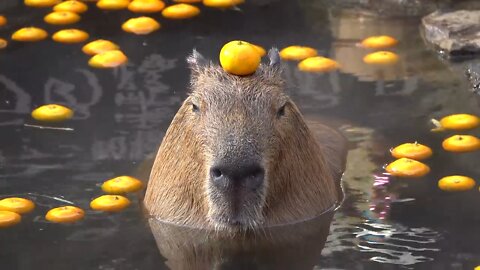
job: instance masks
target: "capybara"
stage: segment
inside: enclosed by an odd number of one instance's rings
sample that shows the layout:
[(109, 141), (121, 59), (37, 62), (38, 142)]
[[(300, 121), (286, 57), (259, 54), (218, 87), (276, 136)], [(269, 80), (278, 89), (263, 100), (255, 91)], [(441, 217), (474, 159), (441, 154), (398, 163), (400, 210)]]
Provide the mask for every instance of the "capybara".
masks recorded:
[(152, 169), (144, 201), (145, 208), (151, 216), (163, 221), (179, 225), (223, 231), (254, 230), (264, 227), (295, 223), (313, 218), (336, 205), (340, 201), (339, 182), (345, 166), (346, 146), (344, 138), (332, 129), (317, 123), (310, 128), (297, 107), (285, 92), (279, 55), (277, 49), (270, 49), (269, 54), (269, 64), (261, 64), (254, 74), (247, 76), (237, 76), (226, 73), (220, 66), (207, 60), (195, 50), (188, 59), (191, 69), (191, 91), (172, 121), (162, 141)]

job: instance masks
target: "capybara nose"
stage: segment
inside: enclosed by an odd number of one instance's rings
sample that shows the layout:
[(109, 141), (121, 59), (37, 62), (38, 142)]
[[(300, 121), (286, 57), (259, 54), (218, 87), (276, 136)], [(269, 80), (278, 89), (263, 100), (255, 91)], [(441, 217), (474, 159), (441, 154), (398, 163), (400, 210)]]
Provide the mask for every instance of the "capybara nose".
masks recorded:
[(255, 163), (233, 164), (218, 163), (211, 167), (210, 171), (210, 175), (213, 185), (219, 189), (225, 191), (234, 188), (245, 188), (249, 189), (254, 190), (258, 188), (263, 184), (264, 178), (264, 169), (260, 165)]

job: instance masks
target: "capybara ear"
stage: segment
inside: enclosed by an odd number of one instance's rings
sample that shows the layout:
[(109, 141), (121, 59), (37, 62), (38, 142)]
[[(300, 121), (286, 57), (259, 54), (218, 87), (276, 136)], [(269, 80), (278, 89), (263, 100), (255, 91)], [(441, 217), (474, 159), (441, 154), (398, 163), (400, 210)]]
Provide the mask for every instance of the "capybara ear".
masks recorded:
[(274, 47), (270, 49), (268, 53), (269, 61), (270, 61), (269, 66), (279, 66), (281, 62), (281, 61), (278, 49)]
[(192, 71), (197, 72), (201, 70), (202, 68), (208, 64), (208, 60), (204, 58), (204, 56), (199, 53), (196, 49), (193, 49), (193, 51), (191, 55), (187, 57), (187, 62), (192, 70)]

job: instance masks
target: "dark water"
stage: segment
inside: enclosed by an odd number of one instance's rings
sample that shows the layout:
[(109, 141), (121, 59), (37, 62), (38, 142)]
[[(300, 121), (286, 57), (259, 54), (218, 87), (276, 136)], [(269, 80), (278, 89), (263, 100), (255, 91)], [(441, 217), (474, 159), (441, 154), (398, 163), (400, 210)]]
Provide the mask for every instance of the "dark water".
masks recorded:
[[(188, 21), (168, 21), (161, 18), (162, 30), (145, 37), (126, 34), (120, 30), (120, 24), (132, 15), (127, 12), (100, 12), (93, 7), (75, 27), (89, 31), (91, 38), (106, 38), (118, 43), (130, 59), (128, 66), (113, 70), (96, 70), (89, 68), (79, 45), (63, 45), (48, 41), (31, 44), (12, 43), (0, 53), (0, 197), (23, 196), (36, 201), (37, 209), (25, 217), (20, 225), (0, 231), (0, 269), (166, 269), (164, 256), (160, 254), (147, 222), (143, 218), (137, 197), (131, 196), (133, 205), (122, 213), (108, 215), (87, 210), (86, 220), (73, 225), (59, 225), (46, 222), (43, 217), (48, 209), (66, 204), (74, 204), (88, 210), (91, 198), (101, 195), (100, 184), (111, 177), (126, 174), (146, 179), (150, 165), (148, 160), (154, 154), (169, 123), (188, 90), (188, 72), (184, 59), (194, 47), (215, 60), (222, 45), (231, 39), (244, 39), (266, 47), (302, 44), (313, 46), (322, 54), (338, 60), (342, 67), (341, 71), (322, 75), (301, 74), (292, 62), (287, 64), (285, 74), (290, 86), (289, 92), (305, 114), (324, 119), (341, 130), (350, 140), (349, 166), (345, 175), (346, 201), (335, 215), (325, 247), (306, 269), (471, 269), (480, 263), (479, 202), (478, 187), (468, 192), (448, 194), (437, 189), (438, 178), (451, 174), (465, 174), (479, 180), (478, 153), (457, 155), (441, 151), (441, 142), (449, 133), (430, 133), (429, 119), (452, 113), (480, 113), (478, 99), (469, 91), (462, 74), (425, 47), (418, 30), (419, 16), (374, 17), (361, 10), (329, 4), (323, 1), (272, 1), (250, 2), (241, 11), (202, 9), (202, 16)], [(433, 171), (427, 176), (417, 180), (391, 179), (382, 175), (382, 166), (392, 160), (387, 151), (391, 146), (416, 140), (431, 146), (436, 154), (428, 162)], [(402, 59), (400, 65), (380, 70), (365, 66), (361, 60), (366, 51), (354, 45), (365, 36), (388, 33), (402, 41), (394, 50)], [(26, 9), (20, 1), (4, 0), (0, 5), (0, 12), (10, 19), (8, 27), (0, 29), (0, 37), (8, 37), (14, 29), (30, 25), (45, 27), (51, 33), (60, 27), (46, 26), (41, 20), (47, 10)], [(47, 103), (61, 103), (76, 111), (73, 120), (60, 124), (67, 130), (39, 129), (29, 115), (32, 109)], [(215, 269), (252, 269), (251, 265), (229, 262)], [(292, 259), (298, 261), (298, 269), (303, 268), (301, 254), (291, 253)]]

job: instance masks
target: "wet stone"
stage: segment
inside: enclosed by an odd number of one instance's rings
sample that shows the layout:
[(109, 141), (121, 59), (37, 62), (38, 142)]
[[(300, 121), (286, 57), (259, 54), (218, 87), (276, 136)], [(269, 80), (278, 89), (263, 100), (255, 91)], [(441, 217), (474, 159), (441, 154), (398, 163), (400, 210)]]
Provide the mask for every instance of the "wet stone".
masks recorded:
[(423, 34), (426, 41), (433, 44), (438, 49), (448, 57), (457, 56), (464, 56), (478, 54), (480, 53), (480, 10), (459, 10), (450, 12), (436, 11), (426, 16), (422, 20), (423, 30)]

